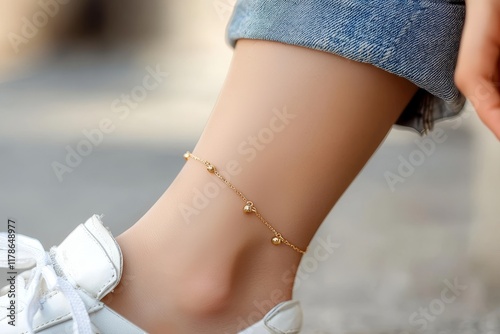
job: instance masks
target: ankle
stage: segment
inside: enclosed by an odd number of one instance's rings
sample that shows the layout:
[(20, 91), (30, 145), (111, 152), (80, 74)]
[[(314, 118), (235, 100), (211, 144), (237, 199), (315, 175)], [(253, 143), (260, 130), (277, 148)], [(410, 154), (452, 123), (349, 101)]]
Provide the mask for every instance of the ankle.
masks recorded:
[[(196, 242), (185, 248), (189, 235), (183, 236), (163, 242), (151, 242), (145, 247), (146, 242), (141, 240), (150, 240), (147, 231), (140, 229), (138, 224), (133, 228), (117, 238), (124, 255), (124, 272), (122, 282), (111, 297), (104, 300), (106, 304), (148, 331), (159, 328), (168, 328), (169, 324), (165, 322), (165, 314), (175, 315), (176, 323), (206, 325), (212, 321), (227, 324), (235, 328), (235, 322), (249, 326), (260, 319), (274, 306), (280, 302), (291, 298), (295, 269), (300, 259), (295, 253), (286, 248), (274, 247), (265, 243), (266, 248), (258, 245), (262, 238), (247, 238), (243, 235), (234, 238), (242, 238), (237, 242), (215, 246), (210, 248)], [(173, 252), (176, 248), (180, 252)]]
[[(256, 274), (252, 276), (226, 278), (213, 272), (204, 272), (200, 271), (195, 278), (188, 278), (179, 285), (178, 294), (171, 300), (176, 306), (176, 314), (181, 315), (182, 321), (192, 327), (190, 332), (198, 332), (193, 328), (217, 328), (219, 333), (221, 328), (231, 329), (226, 333), (239, 332), (262, 319), (273, 307), (283, 301), (291, 299), (292, 285), (283, 281), (273, 272)], [(232, 268), (235, 273), (243, 268)], [(223, 271), (230, 269), (226, 267)]]
[(293, 287), (293, 278), (285, 276), (279, 266), (273, 268), (271, 264), (264, 261), (257, 266), (250, 261), (241, 261), (230, 263), (221, 263), (213, 268), (198, 268), (189, 275), (188, 271), (185, 276), (178, 279), (178, 288), (172, 300), (177, 306), (180, 313), (192, 316), (196, 318), (202, 318), (226, 314), (232, 310), (237, 310), (241, 312), (260, 311), (267, 310), (262, 315), (266, 313), (274, 306), (280, 302), (291, 299), (291, 294)]
[[(175, 294), (171, 296), (171, 300), (175, 308), (177, 313), (194, 318), (203, 318), (225, 313), (231, 306), (235, 294), (233, 290), (234, 285), (230, 278), (219, 275), (213, 270), (208, 270), (205, 268), (199, 268), (196, 272), (186, 273), (178, 277), (174, 283), (178, 286), (175, 290)], [(227, 269), (221, 269), (221, 271), (227, 271)]]

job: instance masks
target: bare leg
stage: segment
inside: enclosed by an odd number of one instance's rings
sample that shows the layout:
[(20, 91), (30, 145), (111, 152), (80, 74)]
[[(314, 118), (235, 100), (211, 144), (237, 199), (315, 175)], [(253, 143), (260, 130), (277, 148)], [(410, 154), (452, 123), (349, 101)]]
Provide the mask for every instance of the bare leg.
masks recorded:
[[(231, 180), (247, 197), (253, 200), (266, 219), (289, 240), (304, 249), (329, 211), (371, 156), (416, 90), (414, 84), (369, 65), (357, 63), (326, 53), (273, 42), (243, 40), (238, 42), (231, 68), (215, 109), (194, 151), (198, 155), (224, 171), (230, 160), (236, 160), (239, 166), (229, 168), (233, 173)], [(188, 161), (168, 190), (140, 221), (118, 238), (125, 256), (125, 276), (132, 277), (122, 289), (105, 302), (150, 332), (167, 333), (233, 333), (258, 320), (256, 302), (269, 310), (277, 301), (290, 299), (293, 282), (283, 275), (298, 265), (301, 255), (284, 245), (274, 246), (269, 242), (273, 234), (255, 217), (242, 214), (242, 202), (229, 188), (220, 186), (218, 192), (206, 184), (216, 183), (216, 178), (195, 161)], [(207, 188), (212, 197), (205, 203), (193, 204), (196, 189), (203, 193)], [(197, 210), (186, 211), (186, 206)]]

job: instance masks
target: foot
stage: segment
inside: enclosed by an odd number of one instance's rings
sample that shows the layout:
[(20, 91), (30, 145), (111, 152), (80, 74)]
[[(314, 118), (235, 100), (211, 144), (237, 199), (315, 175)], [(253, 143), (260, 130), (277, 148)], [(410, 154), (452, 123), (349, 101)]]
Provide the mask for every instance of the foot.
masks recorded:
[[(174, 321), (165, 324), (169, 327), (153, 327), (153, 323), (145, 324), (154, 317), (148, 316), (140, 321), (152, 329), (140, 328), (127, 319), (126, 313), (121, 315), (106, 306), (100, 299), (106, 300), (111, 304), (119, 307), (119, 296), (127, 296), (129, 292), (135, 290), (136, 276), (122, 275), (122, 255), (119, 247), (112, 235), (103, 227), (98, 216), (94, 216), (85, 223), (79, 226), (57, 247), (46, 253), (38, 241), (21, 235), (16, 236), (17, 258), (16, 269), (33, 264), (31, 260), (36, 260), (35, 268), (15, 277), (16, 285), (4, 287), (0, 292), (0, 332), (5, 333), (129, 333), (159, 332), (164, 333), (178, 333), (176, 327), (181, 327)], [(240, 332), (245, 334), (272, 333), (298, 333), (301, 326), (301, 311), (298, 302), (288, 301), (278, 305), (260, 319), (255, 319), (256, 323)], [(210, 303), (206, 303), (202, 313), (178, 314), (180, 324), (184, 320), (197, 317), (199, 329), (193, 332), (202, 333), (234, 333), (233, 328), (225, 324), (219, 325), (218, 329), (210, 329), (202, 324), (203, 318), (209, 322), (210, 317), (217, 317), (221, 320), (223, 306), (212, 300), (212, 313), (208, 312)], [(165, 289), (158, 289), (155, 298), (149, 299), (147, 306), (168, 319), (169, 309), (162, 309), (157, 302), (162, 300)], [(9, 241), (6, 234), (1, 234), (0, 247), (7, 252)], [(260, 303), (263, 311), (271, 306), (272, 302)], [(147, 278), (140, 280), (142, 288), (149, 287)], [(204, 304), (203, 295), (198, 295), (200, 304)], [(16, 299), (10, 294), (15, 290)], [(136, 304), (142, 304), (143, 296)], [(239, 326), (248, 326), (241, 323), (241, 316)]]
[[(259, 321), (278, 304), (290, 300), (294, 279), (299, 257), (291, 250), (272, 246), (259, 232), (257, 238), (229, 233), (210, 241), (211, 236), (207, 231), (202, 244), (195, 242), (197, 238), (194, 231), (188, 231), (187, 235), (193, 234), (190, 239), (183, 232), (161, 233), (144, 229), (140, 222), (117, 238), (124, 255), (124, 274), (121, 282), (114, 291), (103, 300), (105, 304), (152, 333), (239, 333)], [(176, 235), (178, 237), (156, 243), (155, 235)], [(295, 322), (287, 325), (300, 328), (300, 311), (294, 311)], [(270, 330), (262, 333), (276, 333)], [(246, 331), (245, 334), (258, 333)], [(226, 241), (229, 236), (234, 235)]]

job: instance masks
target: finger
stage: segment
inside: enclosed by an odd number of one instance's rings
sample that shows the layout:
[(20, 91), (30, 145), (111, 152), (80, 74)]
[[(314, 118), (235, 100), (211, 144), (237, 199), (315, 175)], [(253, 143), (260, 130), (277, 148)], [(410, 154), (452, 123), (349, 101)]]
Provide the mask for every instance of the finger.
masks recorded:
[(500, 109), (499, 76), (500, 38), (497, 33), (500, 26), (500, 14), (494, 11), (488, 10), (488, 6), (473, 5), (468, 7), (467, 17), (461, 44), (455, 77), (456, 82), (458, 87), (474, 106), (480, 118), (500, 140)]

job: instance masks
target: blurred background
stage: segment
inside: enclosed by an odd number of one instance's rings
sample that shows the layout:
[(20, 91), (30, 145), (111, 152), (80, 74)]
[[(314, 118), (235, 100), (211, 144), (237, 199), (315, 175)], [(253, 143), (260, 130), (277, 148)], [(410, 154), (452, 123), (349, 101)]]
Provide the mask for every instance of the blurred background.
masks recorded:
[[(46, 248), (58, 243), (77, 225), (95, 213), (102, 213), (114, 234), (118, 234), (135, 222), (155, 201), (183, 165), (182, 152), (193, 147), (213, 106), (229, 65), (231, 50), (225, 43), (225, 27), (235, 0), (184, 1), (76, 0), (5, 0), (0, 3), (0, 205), (1, 231), (7, 230), (7, 216), (17, 219), (17, 232), (39, 238)], [(306, 334), (430, 333), (445, 334), (500, 333), (500, 145), (481, 124), (468, 106), (461, 117), (438, 124), (439, 136), (421, 138), (413, 132), (395, 128), (375, 155), (329, 216), (310, 247), (327, 249), (328, 256), (319, 258), (312, 252), (305, 257), (298, 272), (295, 296), (304, 302)], [(144, 78), (149, 75), (157, 80), (150, 82), (151, 89), (144, 89)]]

